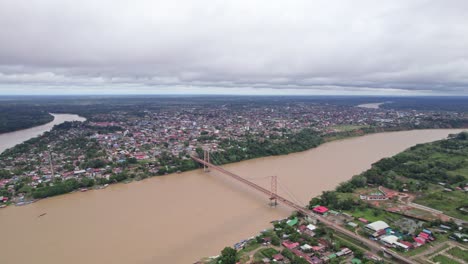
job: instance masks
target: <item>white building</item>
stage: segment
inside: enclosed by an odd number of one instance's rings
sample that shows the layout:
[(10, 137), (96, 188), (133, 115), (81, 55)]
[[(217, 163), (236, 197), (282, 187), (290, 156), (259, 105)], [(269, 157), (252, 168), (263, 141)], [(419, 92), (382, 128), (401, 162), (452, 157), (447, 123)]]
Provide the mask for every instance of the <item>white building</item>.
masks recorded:
[(397, 244), (398, 238), (398, 237), (393, 235), (390, 235), (383, 237), (381, 240), (383, 243), (391, 246), (395, 244), (396, 242)]
[(376, 221), (365, 226), (368, 229), (375, 232), (388, 228), (389, 228), (389, 225), (383, 221), (379, 221), (381, 220), (377, 221)]

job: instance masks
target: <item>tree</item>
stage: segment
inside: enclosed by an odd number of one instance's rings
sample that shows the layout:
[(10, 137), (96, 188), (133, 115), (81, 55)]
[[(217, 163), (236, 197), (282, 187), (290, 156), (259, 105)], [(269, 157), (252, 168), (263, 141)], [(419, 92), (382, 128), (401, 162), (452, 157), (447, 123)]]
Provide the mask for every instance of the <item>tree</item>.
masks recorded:
[(320, 205), (321, 203), (321, 199), (319, 197), (315, 197), (311, 199), (309, 203), (309, 209), (312, 209), (313, 206)]
[(12, 177), (13, 175), (8, 171), (3, 169), (1, 170), (0, 171), (0, 179), (8, 179)]
[(292, 259), (291, 264), (308, 264), (309, 262), (303, 258), (296, 256), (294, 256), (293, 261)]
[(272, 245), (277, 246), (281, 245), (280, 244), (280, 240), (278, 236), (277, 235), (273, 235), (271, 239), (271, 241)]
[(237, 260), (237, 251), (234, 249), (230, 247), (225, 247), (222, 251), (219, 259), (219, 263), (226, 264), (235, 264)]
[(137, 163), (137, 159), (133, 157), (131, 157), (127, 159), (127, 162), (130, 164), (136, 164)]
[(468, 132), (462, 132), (458, 134), (456, 138), (460, 140), (468, 140)]
[(322, 202), (323, 205), (328, 206), (335, 207), (338, 201), (338, 197), (336, 192), (332, 191), (324, 191), (322, 194), (321, 198)]

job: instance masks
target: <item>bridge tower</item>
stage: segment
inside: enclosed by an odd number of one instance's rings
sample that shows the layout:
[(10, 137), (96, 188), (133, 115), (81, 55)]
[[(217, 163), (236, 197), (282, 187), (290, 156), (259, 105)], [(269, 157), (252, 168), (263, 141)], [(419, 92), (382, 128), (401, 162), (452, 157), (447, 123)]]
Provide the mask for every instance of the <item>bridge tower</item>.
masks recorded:
[(270, 206), (275, 207), (277, 206), (277, 176), (271, 176), (271, 189), (270, 202)]
[[(210, 163), (210, 155), (209, 150), (204, 150), (204, 158), (203, 160), (208, 163)], [(204, 172), (208, 172), (210, 171), (208, 166), (204, 164), (203, 165)]]

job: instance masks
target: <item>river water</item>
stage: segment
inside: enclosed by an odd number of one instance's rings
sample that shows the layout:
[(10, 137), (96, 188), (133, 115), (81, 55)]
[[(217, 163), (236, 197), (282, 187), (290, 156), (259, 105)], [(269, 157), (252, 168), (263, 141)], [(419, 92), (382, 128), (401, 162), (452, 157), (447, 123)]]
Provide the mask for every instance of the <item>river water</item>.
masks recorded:
[[(204, 256), (216, 255), (224, 247), (254, 235), (263, 229), (270, 227), (269, 221), (287, 217), (291, 210), (282, 206), (271, 208), (266, 205), (269, 199), (219, 173), (205, 173), (198, 170), (185, 173), (156, 177), (133, 183), (113, 185), (103, 190), (73, 193), (43, 200), (27, 206), (0, 209), (0, 263), (34, 263), (39, 264), (74, 263), (142, 263), (191, 263)], [(340, 183), (369, 168), (371, 164), (384, 157), (391, 156), (413, 145), (441, 139), (461, 130), (418, 130), (377, 134), (331, 142), (308, 151), (282, 156), (262, 158), (226, 165), (225, 168), (268, 188), (270, 183), (268, 176), (277, 175), (280, 194), (305, 204), (310, 198), (335, 187)]]
[(380, 103), (371, 103), (361, 104), (356, 107), (366, 108), (373, 109), (377, 109), (381, 107), (379, 106), (386, 103), (384, 102)]
[(85, 118), (79, 116), (74, 114), (50, 114), (54, 116), (54, 120), (46, 124), (30, 128), (7, 133), (0, 134), (0, 153), (7, 149), (12, 147), (27, 140), (31, 138), (36, 137), (47, 131), (50, 131), (54, 125), (60, 124), (67, 121), (85, 121)]

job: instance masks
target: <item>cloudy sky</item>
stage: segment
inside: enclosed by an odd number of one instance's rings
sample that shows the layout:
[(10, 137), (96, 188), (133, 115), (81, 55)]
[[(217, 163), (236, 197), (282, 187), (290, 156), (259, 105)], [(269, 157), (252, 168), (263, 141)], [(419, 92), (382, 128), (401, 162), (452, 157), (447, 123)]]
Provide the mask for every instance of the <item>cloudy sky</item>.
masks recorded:
[(150, 93), (173, 94), (309, 94), (440, 95), (468, 95), (468, 0), (425, 1), (413, 0), (324, 1), (308, 0), (303, 1), (247, 0), (224, 1), (192, 0), (142, 1), (96, 0), (0, 0), (0, 94), (143, 94)]

